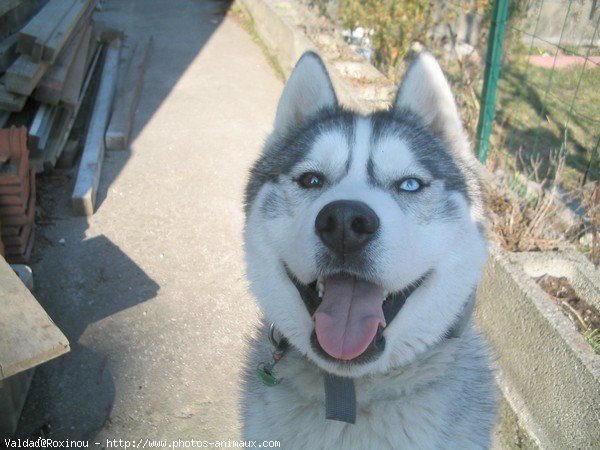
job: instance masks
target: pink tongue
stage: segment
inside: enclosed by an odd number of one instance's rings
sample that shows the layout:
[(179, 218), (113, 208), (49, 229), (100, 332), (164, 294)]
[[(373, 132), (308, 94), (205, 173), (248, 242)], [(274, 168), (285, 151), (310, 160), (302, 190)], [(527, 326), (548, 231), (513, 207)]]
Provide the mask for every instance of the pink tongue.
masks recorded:
[(383, 300), (383, 289), (377, 285), (348, 276), (342, 275), (337, 275), (325, 280), (325, 291), (320, 305), (314, 315), (316, 336), (322, 348), (330, 355), (335, 358), (345, 360), (351, 360), (362, 354), (373, 340), (379, 325), (386, 326), (382, 308)]

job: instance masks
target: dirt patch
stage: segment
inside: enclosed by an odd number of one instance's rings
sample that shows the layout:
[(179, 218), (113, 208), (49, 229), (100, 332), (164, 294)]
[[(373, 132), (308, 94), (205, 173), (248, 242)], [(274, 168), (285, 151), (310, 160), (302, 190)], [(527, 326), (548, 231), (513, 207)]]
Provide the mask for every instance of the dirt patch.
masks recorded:
[(599, 336), (600, 338), (600, 316), (597, 311), (578, 296), (566, 277), (556, 277), (546, 274), (534, 279), (553, 301), (557, 303), (563, 312), (573, 323), (576, 328), (592, 346), (596, 353), (600, 353)]

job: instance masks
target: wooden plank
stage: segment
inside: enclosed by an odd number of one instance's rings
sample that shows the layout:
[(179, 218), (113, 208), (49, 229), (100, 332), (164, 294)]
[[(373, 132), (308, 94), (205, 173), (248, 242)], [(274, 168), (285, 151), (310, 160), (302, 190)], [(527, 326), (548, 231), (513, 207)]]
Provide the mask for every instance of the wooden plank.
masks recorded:
[(31, 60), (29, 56), (21, 55), (10, 67), (6, 72), (4, 78), (4, 82), (7, 90), (11, 92), (27, 96), (29, 97), (49, 67), (49, 63), (43, 61), (37, 63)]
[(41, 104), (38, 108), (34, 117), (29, 127), (28, 138), (28, 146), (31, 152), (37, 151), (38, 147), (39, 140), (43, 132), (43, 129), (47, 120), (47, 115), (50, 109), (49, 105)]
[(6, 111), (13, 112), (18, 112), (22, 110), (28, 98), (27, 96), (22, 95), (13, 93), (8, 91), (4, 85), (3, 81), (0, 81), (0, 108)]
[[(0, 414), (0, 436), (11, 436), (15, 433), (24, 403), (33, 377), (34, 369), (30, 369), (4, 379), (0, 381), (0, 410), (3, 414)], [(31, 291), (33, 290), (33, 279), (31, 269), (27, 266), (19, 264), (15, 264), (10, 266), (17, 274), (23, 284)]]
[(68, 73), (63, 85), (63, 89), (61, 93), (61, 103), (74, 107), (76, 106), (79, 100), (86, 71), (89, 51), (91, 44), (90, 40), (92, 33), (92, 24), (86, 29), (83, 39)]
[[(45, 0), (21, 0), (17, 6), (0, 15), (0, 40), (10, 35), (18, 32), (29, 19), (39, 11)], [(6, 6), (6, 0), (2, 0), (0, 3), (0, 8)]]
[(58, 107), (51, 107), (47, 124), (44, 128), (39, 140), (38, 147), (42, 152), (46, 149), (50, 136), (51, 132), (55, 125), (58, 119)]
[(90, 30), (91, 24), (87, 29), (83, 29), (76, 34), (65, 47), (61, 53), (55, 64), (52, 65), (41, 79), (34, 94), (34, 98), (40, 102), (55, 105), (59, 104), (64, 87), (65, 82), (77, 55), (85, 39), (89, 39)]
[(37, 152), (43, 151), (46, 145), (50, 131), (53, 125), (56, 114), (56, 107), (44, 104), (41, 104), (39, 107), (29, 128), (28, 139), (28, 144), (32, 157)]
[(12, 63), (17, 59), (18, 55), (16, 51), (17, 35), (13, 34), (5, 39), (0, 43), (0, 72), (5, 72)]
[(83, 17), (86, 21), (93, 9), (91, 0), (76, 0), (75, 3), (45, 43), (42, 58), (45, 61), (52, 63), (57, 59), (63, 47), (67, 42), (69, 38), (78, 27)]
[(4, 259), (0, 258), (0, 313), (0, 329), (2, 333), (0, 341), (0, 379), (4, 379), (54, 358), (69, 351), (69, 344), (67, 339), (57, 327)]
[(116, 87), (121, 41), (120, 39), (115, 39), (108, 47), (99, 87), (82, 155), (72, 199), (72, 206), (77, 214), (84, 215), (89, 215), (93, 214), (105, 148), (104, 137)]
[(94, 33), (100, 43), (111, 43), (115, 39), (120, 39), (123, 41), (125, 38), (125, 34), (123, 30), (118, 28), (115, 28), (113, 22), (108, 22), (101, 20), (94, 19), (95, 23)]
[(72, 108), (66, 108), (60, 107), (54, 127), (50, 135), (47, 147), (44, 156), (44, 170), (52, 170), (55, 166), (61, 151), (69, 136), (74, 116), (74, 112)]
[[(31, 158), (31, 166), (35, 169), (38, 174), (55, 167), (65, 148), (69, 137), (85, 95), (91, 82), (101, 52), (98, 50), (90, 65), (81, 91), (80, 98), (74, 109), (67, 107), (67, 110), (73, 112), (65, 118), (64, 126), (60, 133), (56, 133), (58, 137), (54, 137), (50, 138), (51, 146), (46, 152), (37, 154)], [(73, 157), (73, 155), (67, 155), (67, 159)], [(71, 163), (69, 167), (72, 167), (72, 159), (70, 159)]]
[(48, 40), (53, 31), (55, 30), (65, 16), (73, 6), (75, 0), (50, 0), (29, 22), (26, 26), (22, 28), (18, 35), (18, 52), (31, 56), (33, 62), (40, 62), (43, 52), (43, 46)]
[(106, 148), (112, 150), (125, 150), (128, 144), (136, 108), (138, 103), (145, 73), (153, 46), (153, 41), (151, 37), (141, 42), (136, 46), (122, 86), (122, 90), (116, 102), (106, 135)]

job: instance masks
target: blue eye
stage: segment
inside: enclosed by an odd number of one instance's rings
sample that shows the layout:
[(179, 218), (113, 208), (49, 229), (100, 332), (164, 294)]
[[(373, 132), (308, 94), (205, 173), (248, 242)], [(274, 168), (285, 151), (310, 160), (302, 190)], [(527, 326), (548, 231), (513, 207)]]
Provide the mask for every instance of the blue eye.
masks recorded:
[(420, 190), (424, 185), (422, 181), (416, 178), (406, 178), (398, 182), (398, 187), (399, 191), (412, 192), (416, 192)]

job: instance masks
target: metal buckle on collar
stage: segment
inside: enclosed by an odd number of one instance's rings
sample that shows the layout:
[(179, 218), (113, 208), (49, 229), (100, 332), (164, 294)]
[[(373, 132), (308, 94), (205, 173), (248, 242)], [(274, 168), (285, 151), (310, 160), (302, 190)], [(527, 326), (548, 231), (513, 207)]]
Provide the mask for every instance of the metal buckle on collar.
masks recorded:
[(280, 347), (281, 338), (280, 340), (276, 340), (275, 335), (276, 329), (273, 321), (270, 325), (268, 334), (268, 338), (271, 344), (276, 348)]
[(268, 334), (268, 338), (274, 349), (271, 362), (260, 362), (257, 368), (258, 378), (267, 386), (272, 387), (280, 384), (283, 378), (277, 378), (274, 372), (275, 366), (283, 357), (287, 351), (289, 345), (287, 341), (282, 335), (278, 341), (276, 338), (276, 331), (274, 323), (271, 323)]

